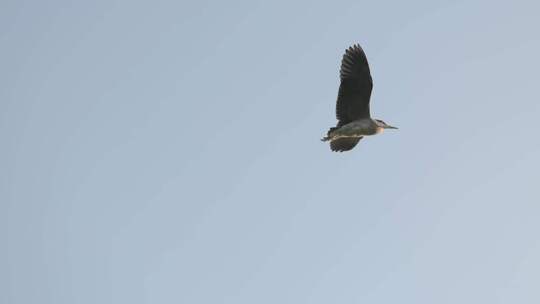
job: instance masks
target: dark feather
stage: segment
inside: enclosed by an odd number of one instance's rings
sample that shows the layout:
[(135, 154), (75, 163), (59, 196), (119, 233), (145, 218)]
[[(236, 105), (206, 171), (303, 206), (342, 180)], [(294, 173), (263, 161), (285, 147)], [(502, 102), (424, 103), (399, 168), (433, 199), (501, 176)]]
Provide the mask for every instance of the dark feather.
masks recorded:
[(347, 49), (343, 57), (340, 72), (340, 77), (341, 81), (338, 93), (336, 108), (336, 114), (338, 121), (338, 126), (342, 126), (352, 121), (363, 118), (370, 118), (369, 102), (373, 85), (368, 62), (365, 53), (359, 45), (353, 45)]
[(330, 143), (331, 150), (337, 152), (349, 151), (349, 150), (353, 149), (362, 138), (363, 137), (360, 137), (356, 138), (341, 138), (334, 140), (333, 139)]

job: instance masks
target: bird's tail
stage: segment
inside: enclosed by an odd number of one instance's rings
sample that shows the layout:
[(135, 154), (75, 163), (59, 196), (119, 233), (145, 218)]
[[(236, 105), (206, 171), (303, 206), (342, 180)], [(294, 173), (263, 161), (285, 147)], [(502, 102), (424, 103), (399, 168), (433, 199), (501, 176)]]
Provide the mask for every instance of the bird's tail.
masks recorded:
[(326, 136), (321, 139), (321, 141), (328, 141), (332, 139), (333, 137), (331, 133), (339, 128), (337, 127), (331, 127), (328, 131)]

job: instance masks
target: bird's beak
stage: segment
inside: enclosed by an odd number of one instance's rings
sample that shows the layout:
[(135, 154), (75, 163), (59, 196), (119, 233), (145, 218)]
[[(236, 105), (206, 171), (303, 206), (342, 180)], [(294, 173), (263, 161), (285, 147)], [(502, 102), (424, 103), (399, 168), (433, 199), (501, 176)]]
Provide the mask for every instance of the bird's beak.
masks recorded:
[(397, 129), (399, 128), (392, 126), (388, 125), (384, 128), (389, 129)]

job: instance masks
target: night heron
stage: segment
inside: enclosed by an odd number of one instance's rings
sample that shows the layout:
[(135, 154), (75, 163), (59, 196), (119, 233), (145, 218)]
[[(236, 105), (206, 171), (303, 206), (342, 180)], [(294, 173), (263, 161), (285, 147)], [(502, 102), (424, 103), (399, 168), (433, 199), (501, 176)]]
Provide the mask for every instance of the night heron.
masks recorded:
[(380, 120), (371, 118), (369, 105), (372, 88), (373, 86), (368, 63), (366, 56), (361, 46), (357, 44), (350, 47), (346, 50), (341, 63), (340, 76), (341, 82), (339, 88), (336, 106), (336, 115), (338, 122), (336, 126), (329, 129), (327, 136), (322, 139), (324, 141), (330, 141), (330, 147), (332, 151), (337, 151), (341, 152), (353, 149), (364, 136), (369, 136), (379, 134), (385, 129), (398, 129)]

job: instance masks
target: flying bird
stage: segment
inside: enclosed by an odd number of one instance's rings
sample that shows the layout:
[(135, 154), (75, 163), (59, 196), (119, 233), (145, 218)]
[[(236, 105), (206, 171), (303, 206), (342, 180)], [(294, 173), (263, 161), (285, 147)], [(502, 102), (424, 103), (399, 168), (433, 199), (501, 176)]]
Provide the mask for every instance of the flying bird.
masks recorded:
[(330, 147), (332, 151), (338, 151), (340, 152), (352, 150), (363, 137), (379, 134), (385, 129), (398, 129), (380, 120), (371, 118), (369, 103), (373, 85), (367, 58), (362, 48), (357, 43), (347, 49), (342, 59), (340, 73), (340, 83), (336, 105), (336, 115), (338, 122), (336, 127), (331, 127), (322, 141), (330, 141)]

